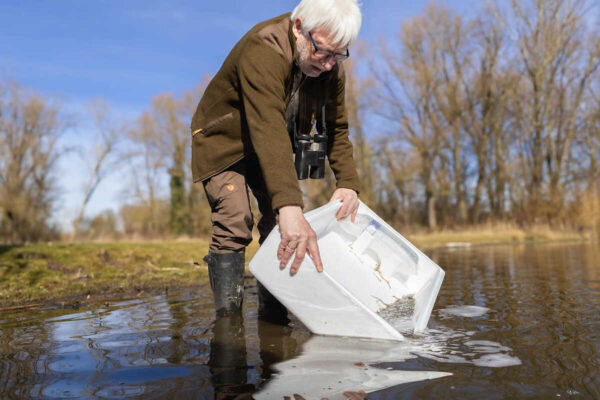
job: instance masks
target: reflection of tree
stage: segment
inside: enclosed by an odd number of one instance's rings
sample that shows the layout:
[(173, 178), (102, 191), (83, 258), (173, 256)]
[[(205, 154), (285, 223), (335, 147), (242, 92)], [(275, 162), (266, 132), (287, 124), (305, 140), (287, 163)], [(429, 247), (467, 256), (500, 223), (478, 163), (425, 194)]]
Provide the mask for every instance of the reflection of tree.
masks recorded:
[(599, 258), (599, 251), (588, 244), (550, 244), (531, 246), (526, 245), (485, 247), (463, 251), (437, 250), (432, 256), (438, 259), (439, 263), (446, 266), (446, 276), (439, 295), (436, 310), (451, 304), (485, 306), (493, 311), (477, 319), (462, 318), (444, 319), (443, 326), (478, 332), (478, 339), (497, 341), (513, 349), (528, 367), (494, 372), (495, 376), (502, 379), (505, 385), (512, 380), (585, 393), (590, 393), (588, 382), (593, 382), (595, 363), (589, 355), (597, 353), (594, 343), (595, 335), (592, 325), (597, 311), (589, 304), (594, 304), (592, 285), (600, 280), (600, 271), (596, 268)]
[(38, 318), (33, 317), (37, 314), (29, 313), (28, 317), (29, 321), (23, 323), (17, 322), (24, 317), (17, 314), (1, 314), (3, 321), (18, 321), (0, 326), (0, 392), (3, 398), (28, 398), (41, 396), (44, 388), (48, 382), (49, 365), (52, 360), (51, 355), (56, 344), (52, 339), (51, 325), (40, 323)]
[(98, 361), (95, 373), (89, 379), (88, 385), (94, 396), (118, 398), (143, 393), (154, 398), (205, 398), (211, 391), (208, 368), (203, 365), (208, 355), (208, 347), (205, 343), (207, 324), (212, 318), (212, 311), (205, 302), (177, 297), (169, 297), (119, 306), (102, 312), (90, 320), (91, 324), (85, 335), (90, 342), (88, 347)]
[(189, 318), (186, 311), (185, 302), (175, 301), (172, 299), (168, 299), (167, 302), (170, 311), (172, 322), (169, 324), (170, 328), (170, 339), (167, 343), (169, 348), (168, 353), (164, 356), (171, 364), (180, 364), (186, 355), (189, 354), (189, 345), (184, 337), (185, 333), (185, 329), (189, 324)]

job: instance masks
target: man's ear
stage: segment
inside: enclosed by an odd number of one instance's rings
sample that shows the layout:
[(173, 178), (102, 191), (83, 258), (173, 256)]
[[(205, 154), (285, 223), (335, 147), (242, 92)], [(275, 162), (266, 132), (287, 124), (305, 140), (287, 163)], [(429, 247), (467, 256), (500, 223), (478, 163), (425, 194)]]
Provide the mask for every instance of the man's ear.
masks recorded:
[(300, 17), (298, 17), (294, 20), (293, 24), (293, 28), (292, 26), (293, 33), (297, 40), (300, 36), (304, 35), (303, 34), (302, 29), (302, 22)]

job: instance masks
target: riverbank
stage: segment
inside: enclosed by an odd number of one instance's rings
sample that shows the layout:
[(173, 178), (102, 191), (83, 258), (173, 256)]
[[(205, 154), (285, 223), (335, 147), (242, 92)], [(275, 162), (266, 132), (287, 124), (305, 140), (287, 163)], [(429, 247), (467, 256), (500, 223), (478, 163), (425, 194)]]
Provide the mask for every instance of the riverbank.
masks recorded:
[(207, 266), (201, 259), (208, 252), (208, 241), (167, 241), (136, 243), (121, 242), (113, 243), (50, 243), (19, 246), (0, 246), (0, 309), (24, 305), (39, 304), (76, 305), (88, 301), (100, 301), (110, 298), (128, 296), (140, 296), (145, 293), (163, 291), (175, 287), (195, 286), (204, 283), (208, 280)]
[[(128, 298), (156, 293), (176, 288), (197, 286), (208, 282), (207, 264), (201, 258), (208, 253), (208, 242), (204, 240), (96, 243), (50, 243), (15, 246), (0, 246), (0, 310), (40, 305), (75, 306), (88, 302), (107, 301), (118, 297)], [(487, 228), (483, 227), (466, 230), (407, 234), (407, 238), (422, 250), (440, 246), (468, 246), (482, 244), (521, 243), (535, 243), (547, 241), (584, 240), (588, 238), (578, 234), (540, 229), (527, 231), (510, 228)], [(251, 259), (258, 247), (255, 240), (247, 250), (247, 260)]]
[(493, 225), (483, 225), (457, 229), (453, 230), (445, 230), (409, 233), (404, 236), (416, 246), (421, 249), (425, 249), (443, 246), (457, 247), (475, 245), (502, 244), (535, 243), (540, 243), (550, 241), (575, 241), (590, 240), (592, 234), (555, 230), (543, 225), (536, 226), (526, 229), (519, 228), (509, 224), (504, 225), (500, 224)]

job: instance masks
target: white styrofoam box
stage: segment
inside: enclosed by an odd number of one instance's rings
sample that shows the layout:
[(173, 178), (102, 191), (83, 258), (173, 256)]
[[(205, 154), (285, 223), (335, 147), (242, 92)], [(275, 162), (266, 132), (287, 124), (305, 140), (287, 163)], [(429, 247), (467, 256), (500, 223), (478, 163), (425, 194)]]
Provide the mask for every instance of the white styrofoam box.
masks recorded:
[(410, 296), (414, 297), (414, 311), (411, 319), (396, 328), (411, 329), (416, 332), (425, 330), (445, 273), (441, 268), (409, 242), (361, 202), (355, 222), (351, 222), (349, 217), (341, 221), (336, 220), (335, 215), (341, 206), (341, 202), (333, 202), (306, 213), (305, 217), (317, 235), (320, 254), (325, 270), (321, 273), (317, 272), (311, 258), (307, 255), (295, 275), (290, 275), (289, 268), (294, 256), (290, 260), (286, 269), (280, 271), (277, 249), (281, 239), (279, 228), (275, 227), (250, 262), (249, 269), (258, 280), (284, 305), (314, 333), (323, 335), (365, 337), (381, 339), (403, 340), (402, 334), (382, 318), (377, 313), (403, 297)]

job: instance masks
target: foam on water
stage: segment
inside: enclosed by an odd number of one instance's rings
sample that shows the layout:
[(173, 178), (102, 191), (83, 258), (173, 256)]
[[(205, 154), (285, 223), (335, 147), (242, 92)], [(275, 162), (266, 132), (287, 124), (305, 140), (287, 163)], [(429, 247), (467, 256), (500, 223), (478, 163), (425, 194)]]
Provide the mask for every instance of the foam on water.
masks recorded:
[(439, 311), (440, 315), (443, 317), (451, 317), (455, 316), (460, 317), (465, 317), (469, 318), (474, 317), (478, 317), (482, 316), (491, 311), (489, 308), (479, 306), (469, 305), (463, 305), (461, 306), (455, 305), (449, 306)]
[(471, 340), (477, 332), (467, 331), (463, 331), (443, 328), (441, 329), (432, 329), (425, 331), (423, 335), (415, 336), (410, 339), (415, 345), (414, 354), (443, 363), (461, 363), (470, 364), (482, 367), (494, 367), (492, 368), (512, 366), (521, 364), (521, 360), (511, 354), (512, 349), (499, 343), (486, 340)]
[[(418, 335), (412, 335), (408, 329), (414, 306), (414, 299), (410, 297), (404, 297), (377, 313), (394, 327), (407, 337), (407, 341), (414, 347), (413, 353), (426, 358), (445, 363), (464, 363), (484, 367), (504, 367), (522, 364), (520, 359), (510, 354), (512, 349), (499, 343), (487, 340), (474, 340), (477, 332), (456, 330), (447, 328), (429, 329)], [(471, 305), (453, 305), (438, 311), (442, 318), (450, 318), (454, 317), (471, 318), (480, 317), (491, 311), (489, 308)]]
[(477, 366), (490, 367), (498, 368), (499, 367), (506, 367), (511, 366), (520, 365), (521, 363), (520, 359), (506, 354), (487, 354), (473, 361), (473, 364)]

